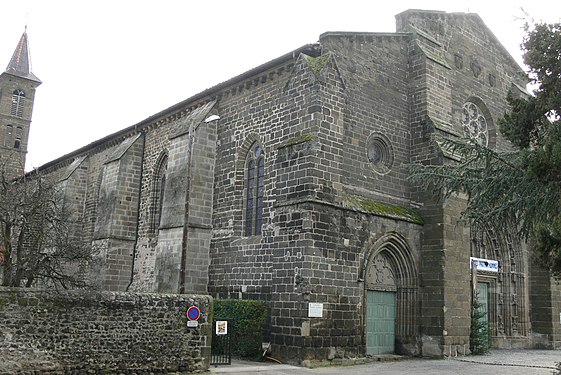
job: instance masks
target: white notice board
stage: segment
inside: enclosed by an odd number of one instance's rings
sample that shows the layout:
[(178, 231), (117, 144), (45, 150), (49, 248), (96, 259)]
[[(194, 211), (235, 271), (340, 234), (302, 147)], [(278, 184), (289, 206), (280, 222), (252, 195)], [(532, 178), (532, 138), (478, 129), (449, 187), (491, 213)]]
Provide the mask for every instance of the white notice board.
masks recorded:
[(323, 317), (323, 303), (309, 303), (308, 310), (308, 317)]

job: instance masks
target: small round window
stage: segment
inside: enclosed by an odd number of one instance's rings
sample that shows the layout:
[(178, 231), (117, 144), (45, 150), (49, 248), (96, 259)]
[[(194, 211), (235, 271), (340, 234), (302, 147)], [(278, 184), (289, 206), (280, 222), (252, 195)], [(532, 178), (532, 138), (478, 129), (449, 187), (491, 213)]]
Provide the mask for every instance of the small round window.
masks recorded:
[(389, 172), (393, 164), (393, 151), (390, 143), (388, 139), (384, 136), (380, 134), (374, 134), (369, 137), (367, 145), (367, 155), (368, 159), (374, 170), (378, 173), (384, 174)]
[(480, 108), (475, 104), (471, 102), (466, 102), (463, 107), (461, 120), (465, 135), (469, 138), (484, 146), (488, 146), (488, 130), (487, 121)]

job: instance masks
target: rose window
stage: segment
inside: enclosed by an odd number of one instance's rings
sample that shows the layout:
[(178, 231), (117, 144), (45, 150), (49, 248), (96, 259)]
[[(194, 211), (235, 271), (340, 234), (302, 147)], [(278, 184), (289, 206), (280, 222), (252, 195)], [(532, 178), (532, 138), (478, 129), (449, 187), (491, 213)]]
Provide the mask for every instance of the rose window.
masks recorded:
[(488, 133), (487, 122), (480, 108), (475, 104), (471, 102), (467, 102), (464, 106), (462, 112), (462, 118), (461, 118), (464, 131), (466, 136), (484, 146), (488, 146)]

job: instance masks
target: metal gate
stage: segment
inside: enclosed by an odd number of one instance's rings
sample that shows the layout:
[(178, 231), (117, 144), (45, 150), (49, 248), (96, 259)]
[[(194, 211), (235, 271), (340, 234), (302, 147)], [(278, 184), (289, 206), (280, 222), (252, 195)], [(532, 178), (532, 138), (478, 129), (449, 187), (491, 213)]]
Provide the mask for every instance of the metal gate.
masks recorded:
[(366, 352), (368, 355), (391, 354), (395, 353), (395, 321), (396, 315), (395, 292), (375, 291), (367, 290), (367, 305), (366, 328), (366, 341), (367, 339)]
[(211, 365), (231, 365), (231, 337), (233, 328), (229, 321), (221, 319), (216, 319), (214, 322), (214, 328), (212, 333), (211, 354)]

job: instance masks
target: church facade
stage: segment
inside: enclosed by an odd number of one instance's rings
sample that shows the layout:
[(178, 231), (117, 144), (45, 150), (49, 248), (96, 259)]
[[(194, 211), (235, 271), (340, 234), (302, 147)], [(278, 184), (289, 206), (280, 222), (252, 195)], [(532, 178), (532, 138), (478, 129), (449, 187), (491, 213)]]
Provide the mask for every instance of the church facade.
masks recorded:
[[(325, 32), (315, 44), (307, 45), (202, 92), (152, 116), (40, 167), (38, 171), (57, 180), (77, 216), (82, 238), (100, 248), (104, 265), (98, 281), (105, 290), (168, 293), (208, 293), (215, 297), (267, 300), (271, 318), (266, 332), (274, 355), (287, 359), (328, 359), (390, 353), (431, 356), (468, 354), (473, 287), (477, 289), (486, 312), (494, 347), (561, 347), (561, 286), (531, 262), (527, 247), (491, 230), (473, 231), (461, 225), (460, 216), (466, 202), (459, 196), (440, 202), (411, 183), (404, 165), (415, 163), (454, 163), (454, 156), (441, 149), (432, 136), (455, 137), (469, 136), (489, 147), (502, 150), (510, 148), (495, 124), (508, 108), (506, 94), (527, 95), (523, 71), (476, 14), (410, 10), (396, 16), (397, 33)], [(31, 119), (9, 113), (16, 90), (32, 92), (40, 80), (7, 71), (2, 76), (1, 125), (4, 129), (3, 154), (13, 150), (9, 127), (22, 123), (24, 146)]]

